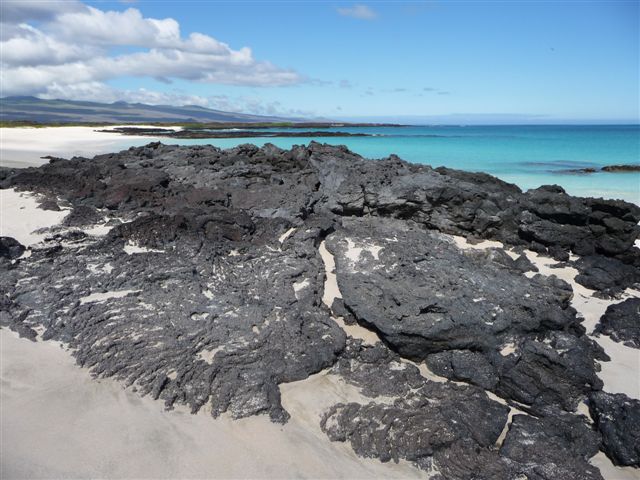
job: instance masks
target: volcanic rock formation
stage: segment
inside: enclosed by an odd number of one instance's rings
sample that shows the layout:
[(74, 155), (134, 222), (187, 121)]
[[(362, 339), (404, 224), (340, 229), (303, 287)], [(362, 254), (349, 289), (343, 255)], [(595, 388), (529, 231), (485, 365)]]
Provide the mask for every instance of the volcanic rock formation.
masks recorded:
[[(41, 168), (0, 170), (0, 187), (37, 192), (49, 208), (70, 208), (66, 220), (24, 256), (24, 247), (11, 238), (0, 238), (0, 323), (27, 337), (60, 340), (71, 347), (78, 363), (99, 376), (114, 377), (145, 395), (189, 405), (194, 412), (209, 402), (214, 417), (228, 411), (235, 418), (267, 413), (275, 422), (286, 422), (290, 414), (282, 407), (279, 384), (300, 380), (322, 371), (358, 388), (367, 402), (337, 403), (323, 415), (321, 426), (331, 440), (349, 442), (358, 454), (386, 461), (406, 459), (444, 479), (483, 478), (577, 479), (602, 478), (588, 460), (601, 447), (617, 464), (638, 465), (633, 453), (620, 448), (633, 429), (627, 424), (608, 425), (608, 410), (628, 407), (609, 400), (596, 373), (607, 356), (585, 333), (581, 318), (570, 304), (572, 287), (559, 279), (541, 275), (522, 252), (527, 248), (563, 261), (579, 270), (576, 280), (602, 296), (615, 296), (640, 282), (640, 251), (634, 245), (639, 233), (640, 208), (626, 202), (569, 196), (557, 185), (526, 192), (488, 175), (410, 164), (394, 156), (378, 161), (366, 160), (344, 148), (313, 143), (288, 149), (244, 145), (224, 151), (211, 146), (178, 147), (156, 143), (94, 158), (53, 159)], [(323, 242), (334, 257), (340, 297), (329, 308), (322, 302), (326, 272), (318, 247)], [(381, 339), (372, 346), (347, 335), (334, 318), (370, 329)], [(462, 235), (471, 243), (487, 239), (503, 242), (509, 249), (461, 250), (447, 234)], [(575, 410), (587, 397), (596, 426)], [(625, 333), (628, 327), (606, 326)]]

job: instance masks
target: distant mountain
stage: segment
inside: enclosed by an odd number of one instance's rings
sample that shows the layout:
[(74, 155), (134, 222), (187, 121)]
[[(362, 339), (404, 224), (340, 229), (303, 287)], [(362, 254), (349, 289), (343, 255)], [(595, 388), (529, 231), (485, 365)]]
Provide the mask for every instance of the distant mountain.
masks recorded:
[(150, 105), (138, 103), (130, 103), (119, 101), (111, 104), (83, 101), (61, 100), (45, 100), (30, 96), (0, 97), (0, 120), (9, 121), (28, 121), (44, 123), (60, 122), (65, 123), (87, 122), (104, 123), (182, 122), (240, 122), (247, 123), (266, 122), (301, 121), (298, 119), (253, 115), (221, 111), (193, 105), (180, 106), (158, 105)]

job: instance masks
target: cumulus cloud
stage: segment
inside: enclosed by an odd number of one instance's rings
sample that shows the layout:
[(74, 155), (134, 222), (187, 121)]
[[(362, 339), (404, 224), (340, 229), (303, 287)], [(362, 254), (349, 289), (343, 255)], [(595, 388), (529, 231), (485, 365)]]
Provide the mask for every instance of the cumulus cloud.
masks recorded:
[[(185, 37), (181, 34), (179, 23), (170, 18), (158, 19), (144, 17), (139, 10), (132, 8), (122, 11), (105, 11), (73, 1), (65, 2), (34, 2), (3, 0), (0, 45), (2, 52), (0, 79), (3, 95), (34, 94), (49, 96), (56, 93), (67, 99), (87, 88), (106, 89), (104, 82), (114, 78), (129, 76), (154, 78), (169, 84), (172, 79), (231, 85), (264, 86), (278, 86), (296, 84), (306, 80), (297, 72), (255, 59), (249, 47), (234, 49), (212, 37), (201, 33), (192, 33)], [(108, 52), (115, 47), (133, 47), (134, 51), (113, 56)]]
[(0, 45), (2, 52), (1, 62), (7, 67), (24, 67), (44, 65), (58, 65), (90, 58), (94, 55), (100, 55), (101, 50), (94, 46), (85, 44), (81, 45), (66, 42), (45, 34), (39, 30), (27, 24), (19, 24), (12, 28), (11, 35), (3, 39)]
[(49, 32), (59, 38), (71, 41), (76, 41), (80, 39), (85, 42), (97, 45), (127, 45), (145, 47), (179, 48), (181, 43), (180, 34), (180, 25), (172, 18), (160, 19), (144, 18), (139, 10), (132, 8), (122, 11), (103, 11), (89, 6), (86, 10), (69, 12), (60, 14), (48, 27)]
[(54, 1), (39, 1), (17, 0), (3, 0), (0, 3), (0, 17), (3, 23), (16, 23), (30, 21), (43, 21), (48, 20), (62, 13), (86, 10), (87, 7), (78, 0)]
[(341, 7), (336, 9), (340, 15), (365, 20), (372, 20), (377, 18), (377, 13), (370, 8), (366, 5), (362, 4), (357, 4), (351, 7)]

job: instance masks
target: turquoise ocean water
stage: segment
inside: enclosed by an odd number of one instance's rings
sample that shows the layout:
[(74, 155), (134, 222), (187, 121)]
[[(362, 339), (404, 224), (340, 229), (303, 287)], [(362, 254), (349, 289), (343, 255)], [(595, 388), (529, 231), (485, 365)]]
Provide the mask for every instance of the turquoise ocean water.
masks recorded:
[(610, 173), (574, 174), (563, 172), (570, 169), (621, 164), (640, 164), (640, 125), (616, 125), (612, 126), (420, 126), (398, 127), (337, 127), (330, 130), (354, 133), (359, 132), (373, 134), (373, 137), (290, 137), (178, 140), (181, 145), (209, 144), (225, 148), (244, 143), (264, 144), (270, 142), (285, 149), (297, 144), (306, 144), (312, 140), (333, 144), (341, 144), (366, 158), (383, 158), (393, 153), (410, 162), (485, 172), (517, 185), (524, 189), (534, 188), (544, 184), (558, 184), (574, 195), (624, 199), (640, 205), (640, 173)]

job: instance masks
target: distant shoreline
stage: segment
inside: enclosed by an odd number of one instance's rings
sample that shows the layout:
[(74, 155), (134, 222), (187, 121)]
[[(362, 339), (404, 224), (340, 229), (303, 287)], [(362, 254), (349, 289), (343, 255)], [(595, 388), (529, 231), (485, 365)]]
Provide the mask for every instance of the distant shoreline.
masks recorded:
[(130, 128), (167, 127), (182, 127), (194, 130), (198, 129), (219, 130), (235, 128), (244, 129), (283, 128), (306, 129), (314, 129), (366, 127), (380, 127), (391, 128), (412, 126), (403, 124), (387, 123), (360, 123), (338, 122), (196, 122), (174, 121), (156, 122), (152, 121), (136, 122), (46, 122), (15, 120), (0, 120), (0, 128), (20, 128), (29, 127), (38, 128), (61, 127), (117, 127), (126, 124)]
[[(272, 127), (253, 127), (249, 126), (220, 128), (192, 128), (188, 127), (178, 129), (164, 128), (120, 127), (104, 130), (97, 130), (98, 132), (113, 133), (117, 133), (127, 136), (143, 136), (167, 138), (188, 139), (244, 138), (269, 137), (370, 137), (375, 135), (364, 133), (353, 133), (340, 131), (314, 130), (290, 131), (272, 130), (264, 130)], [(306, 128), (301, 125), (286, 128), (303, 129)], [(310, 128), (329, 128), (331, 127), (314, 126)]]
[(65, 127), (112, 127), (124, 125), (141, 128), (145, 126), (160, 127), (175, 127), (217, 129), (241, 128), (248, 129), (281, 128), (316, 128), (320, 129), (331, 128), (346, 128), (381, 127), (389, 128), (428, 127), (466, 128), (471, 127), (487, 128), (496, 127), (517, 128), (524, 127), (533, 128), (556, 127), (575, 127), (579, 128), (600, 127), (635, 127), (640, 128), (640, 123), (566, 123), (522, 124), (483, 123), (479, 124), (473, 123), (466, 124), (462, 123), (417, 123), (413, 124), (401, 123), (354, 122), (307, 122), (303, 121), (293, 122), (284, 121), (280, 122), (227, 122), (151, 121), (90, 122), (74, 121), (46, 122), (23, 120), (0, 120), (0, 128), (23, 128), (27, 127), (38, 128)]
[[(573, 161), (573, 156), (557, 162), (554, 157), (524, 157), (505, 163), (509, 170), (491, 171), (491, 164), (469, 162), (460, 165), (448, 158), (451, 148), (458, 149), (465, 139), (457, 134), (451, 142), (447, 135), (425, 139), (423, 152), (417, 156), (410, 136), (402, 135), (405, 129), (397, 128), (383, 128), (344, 129), (335, 127), (322, 133), (333, 133), (322, 137), (314, 132), (290, 128), (267, 128), (253, 124), (251, 129), (243, 127), (244, 133), (229, 132), (229, 122), (226, 131), (220, 131), (223, 124), (218, 124), (219, 130), (205, 128), (193, 129), (198, 134), (177, 135), (143, 134), (139, 131), (125, 135), (115, 131), (115, 127), (126, 128), (180, 131), (184, 127), (174, 124), (161, 127), (151, 124), (132, 124), (122, 123), (110, 128), (91, 126), (21, 127), (14, 123), (14, 128), (2, 128), (0, 147), (0, 167), (11, 168), (35, 167), (48, 163), (50, 157), (69, 158), (76, 156), (87, 157), (114, 152), (159, 141), (178, 144), (198, 144), (211, 143), (223, 149), (250, 142), (259, 146), (265, 143), (272, 143), (281, 148), (289, 148), (298, 143), (306, 143), (313, 138), (334, 145), (342, 144), (368, 158), (380, 158), (393, 153), (413, 163), (445, 166), (470, 171), (483, 171), (497, 176), (526, 190), (546, 184), (558, 184), (574, 195), (621, 199), (639, 204), (637, 183), (638, 167), (636, 159), (611, 155), (607, 163), (591, 161), (589, 156), (583, 161)], [(477, 149), (486, 144), (502, 145), (499, 137), (495, 140), (484, 140), (468, 150), (469, 156), (481, 156)], [(373, 136), (344, 136), (344, 133), (361, 133)], [(289, 138), (282, 136), (282, 130), (288, 130)], [(448, 145), (430, 150), (429, 146)], [(456, 132), (465, 130), (459, 127)], [(413, 129), (407, 126), (407, 132)]]

